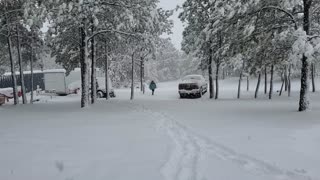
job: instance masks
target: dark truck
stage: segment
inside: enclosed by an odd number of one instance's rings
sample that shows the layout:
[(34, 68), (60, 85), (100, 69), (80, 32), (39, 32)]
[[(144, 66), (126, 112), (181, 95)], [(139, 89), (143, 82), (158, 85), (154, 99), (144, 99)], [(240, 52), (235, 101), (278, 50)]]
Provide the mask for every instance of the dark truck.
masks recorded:
[(180, 98), (193, 97), (200, 97), (207, 92), (208, 87), (207, 83), (205, 79), (202, 75), (188, 75), (183, 78), (181, 83), (179, 83), (179, 90)]

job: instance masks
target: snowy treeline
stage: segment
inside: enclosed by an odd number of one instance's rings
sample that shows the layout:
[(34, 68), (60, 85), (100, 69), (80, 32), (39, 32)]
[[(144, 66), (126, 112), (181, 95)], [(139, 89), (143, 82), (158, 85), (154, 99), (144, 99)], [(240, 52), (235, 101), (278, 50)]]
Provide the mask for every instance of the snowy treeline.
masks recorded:
[(33, 67), (33, 62), (37, 60), (40, 51), (43, 46), (43, 42), (42, 35), (40, 29), (42, 25), (41, 18), (44, 19), (44, 17), (38, 16), (35, 14), (38, 7), (35, 3), (31, 2), (27, 2), (15, 0), (9, 1), (2, 0), (0, 3), (0, 41), (1, 57), (0, 59), (2, 72), (6, 70), (6, 65), (9, 65), (12, 73), (13, 85), (14, 103), (18, 105), (17, 89), (17, 85), (15, 73), (19, 68), (20, 73), (22, 97), (24, 105), (27, 103), (25, 92), (23, 70), (25, 70), (27, 66)]
[[(18, 104), (15, 75), (16, 65), (18, 61), (20, 72), (24, 70), (22, 62), (27, 60), (31, 63), (36, 60), (36, 55), (40, 56), (41, 52), (37, 52), (37, 44), (42, 50), (42, 55), (44, 56), (48, 53), (43, 53), (48, 48), (52, 53), (52, 57), (68, 71), (80, 66), (82, 76), (81, 80), (82, 84), (81, 107), (87, 107), (90, 99), (89, 90), (89, 83), (91, 78), (91, 102), (94, 103), (96, 98), (95, 88), (96, 80), (95, 70), (98, 65), (103, 66), (105, 70), (111, 69), (114, 64), (109, 60), (120, 55), (129, 57), (131, 64), (128, 66), (124, 64), (120, 65), (127, 67), (127, 71), (131, 71), (130, 75), (132, 83), (132, 99), (133, 97), (133, 90), (134, 78), (136, 70), (136, 64), (141, 64), (141, 70), (144, 66), (145, 61), (156, 54), (156, 42), (160, 42), (159, 37), (164, 33), (169, 33), (173, 23), (168, 19), (172, 12), (157, 7), (158, 0), (123, 0), (119, 1), (101, 0), (31, 0), (27, 1), (11, 0), (0, 0), (1, 48), (1, 52), (6, 50), (6, 58), (1, 58), (1, 63), (5, 63), (3, 59), (10, 59), (10, 67), (12, 72), (15, 104)], [(49, 27), (48, 33), (43, 35), (41, 29), (44, 25)], [(22, 83), (23, 102), (26, 103), (25, 93), (23, 91), (24, 87)], [(25, 57), (24, 50), (29, 56), (29, 58)], [(24, 73), (20, 73), (22, 81)], [(107, 70), (106, 76), (110, 75)]]
[[(267, 93), (267, 75), (270, 75), (270, 82), (269, 97), (272, 98), (273, 90), (273, 81), (275, 74), (279, 74), (282, 78), (285, 87), (290, 97), (290, 79), (295, 72), (296, 75), (298, 69), (301, 79), (301, 89), (299, 107), (299, 111), (304, 111), (308, 109), (310, 103), (308, 99), (309, 76), (312, 78), (313, 91), (315, 91), (314, 77), (315, 75), (315, 66), (318, 62), (319, 58), (320, 44), (319, 30), (320, 8), (320, 1), (314, 0), (286, 0), (282, 1), (274, 0), (250, 0), (246, 1), (238, 0), (231, 1), (219, 0), (215, 1), (205, 0), (187, 0), (183, 5), (183, 11), (180, 15), (180, 19), (188, 24), (184, 32), (183, 50), (187, 53), (200, 57), (202, 65), (208, 68), (210, 88), (210, 97), (218, 98), (219, 94), (219, 80), (221, 72), (226, 70), (237, 71), (239, 75), (239, 79), (238, 98), (240, 98), (241, 86), (241, 82), (244, 77), (254, 76), (258, 77), (258, 82), (255, 96), (257, 99), (262, 76), (265, 75), (265, 93)], [(213, 81), (214, 77), (216, 80), (215, 84)]]
[[(119, 1), (101, 0), (30, 0), (26, 1), (12, 0), (0, 0), (0, 74), (10, 69), (12, 74), (15, 104), (18, 104), (16, 79), (15, 72), (19, 70), (22, 87), (23, 103), (27, 103), (23, 82), (23, 70), (32, 70), (36, 67), (41, 69), (56, 67), (54, 60), (69, 72), (77, 67), (81, 67), (81, 82), (82, 86), (81, 107), (87, 107), (90, 102), (95, 104), (96, 94), (96, 67), (104, 69), (107, 81), (109, 75), (119, 86), (126, 85), (131, 86), (131, 99), (134, 99), (134, 87), (139, 83), (142, 91), (143, 83), (150, 80), (163, 81), (177, 79), (189, 73), (196, 72), (200, 69), (208, 71), (209, 76), (210, 98), (219, 98), (219, 80), (227, 75), (239, 75), (238, 98), (241, 98), (241, 83), (245, 78), (249, 84), (250, 75), (258, 78), (255, 94), (256, 99), (259, 95), (259, 90), (264, 76), (264, 90), (265, 94), (269, 93), (269, 99), (274, 94), (273, 83), (275, 76), (279, 76), (283, 82), (280, 94), (286, 91), (291, 95), (291, 78), (296, 77), (301, 77), (301, 86), (299, 110), (304, 111), (308, 109), (310, 103), (308, 97), (309, 80), (312, 85), (312, 92), (316, 90), (315, 80), (316, 70), (319, 65), (320, 37), (320, 2), (315, 0), (250, 0), (246, 1), (238, 0), (229, 1), (219, 0), (214, 1), (206, 0), (186, 0), (181, 9), (180, 19), (187, 24), (183, 34), (184, 38), (181, 49), (187, 54), (180, 52), (166, 39), (161, 38), (162, 34), (171, 32), (172, 23), (169, 19), (173, 12), (158, 8), (158, 0), (123, 0)], [(48, 27), (48, 32), (43, 33), (42, 27)]]
[[(149, 82), (153, 80), (157, 82), (161, 82), (165, 81), (176, 80), (187, 74), (197, 71), (197, 65), (190, 65), (193, 59), (182, 52), (175, 48), (170, 39), (159, 38), (155, 41), (154, 48), (154, 53), (145, 52), (145, 55), (136, 60), (134, 70), (134, 75), (135, 85), (141, 87), (141, 77), (143, 77), (143, 82)], [(109, 74), (114, 85), (114, 86), (119, 87), (127, 86), (130, 87), (131, 79), (131, 54), (124, 48), (120, 48), (117, 50), (115, 50), (109, 53), (109, 58), (110, 62), (109, 69)], [(103, 61), (97, 60), (97, 67), (103, 68)]]
[(176, 80), (181, 78), (186, 75), (191, 74), (198, 71), (197, 63), (197, 59), (195, 59), (176, 49), (169, 39), (161, 39), (156, 46), (156, 51), (155, 55), (154, 60), (146, 62), (146, 77), (150, 80), (154, 80), (159, 82)]

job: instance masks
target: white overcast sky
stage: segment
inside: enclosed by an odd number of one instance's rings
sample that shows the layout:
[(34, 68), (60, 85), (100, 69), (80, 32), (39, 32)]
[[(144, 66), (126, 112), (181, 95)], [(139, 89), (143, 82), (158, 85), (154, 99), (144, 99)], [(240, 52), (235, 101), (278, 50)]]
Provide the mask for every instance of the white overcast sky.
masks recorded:
[[(175, 13), (172, 18), (172, 19), (174, 22), (174, 26), (172, 30), (173, 32), (173, 34), (169, 36), (171, 39), (174, 45), (179, 49), (181, 48), (182, 37), (182, 33), (184, 28), (182, 22), (178, 19), (179, 12), (175, 12)], [(175, 9), (177, 5), (179, 5), (181, 6), (185, 0), (160, 0), (160, 2), (159, 6), (162, 8), (167, 9), (165, 10)]]

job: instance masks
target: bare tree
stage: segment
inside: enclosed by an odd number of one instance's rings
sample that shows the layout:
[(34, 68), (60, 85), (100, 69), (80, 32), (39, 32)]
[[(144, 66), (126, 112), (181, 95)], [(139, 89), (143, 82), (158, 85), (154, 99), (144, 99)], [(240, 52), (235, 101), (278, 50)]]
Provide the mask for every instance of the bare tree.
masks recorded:
[(262, 74), (260, 70), (258, 77), (258, 79), (256, 88), (255, 93), (255, 99), (259, 98), (258, 97), (259, 90), (261, 81), (261, 75), (262, 77), (261, 73)]
[(17, 41), (18, 46), (17, 44), (18, 60), (19, 66), (20, 78), (21, 88), (22, 98), (23, 104), (27, 104), (26, 92), (24, 78), (24, 73), (22, 65), (22, 58), (21, 47), (20, 32), (19, 27), (20, 26), (16, 25)]

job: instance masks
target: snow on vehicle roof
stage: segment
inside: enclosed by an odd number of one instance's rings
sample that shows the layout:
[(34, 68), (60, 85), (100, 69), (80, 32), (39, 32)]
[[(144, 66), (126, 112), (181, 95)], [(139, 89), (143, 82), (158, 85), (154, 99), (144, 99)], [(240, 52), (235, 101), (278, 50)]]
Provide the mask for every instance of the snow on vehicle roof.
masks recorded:
[(202, 77), (202, 75), (194, 74), (185, 76), (186, 77)]
[(184, 79), (196, 79), (200, 80), (203, 76), (201, 75), (188, 75), (183, 78)]
[[(13, 97), (13, 88), (0, 88), (0, 94), (4, 95), (8, 97)], [(22, 88), (18, 88), (18, 92), (20, 89)]]
[(0, 88), (0, 93), (3, 94), (5, 93), (3, 92), (13, 91), (13, 88)]

